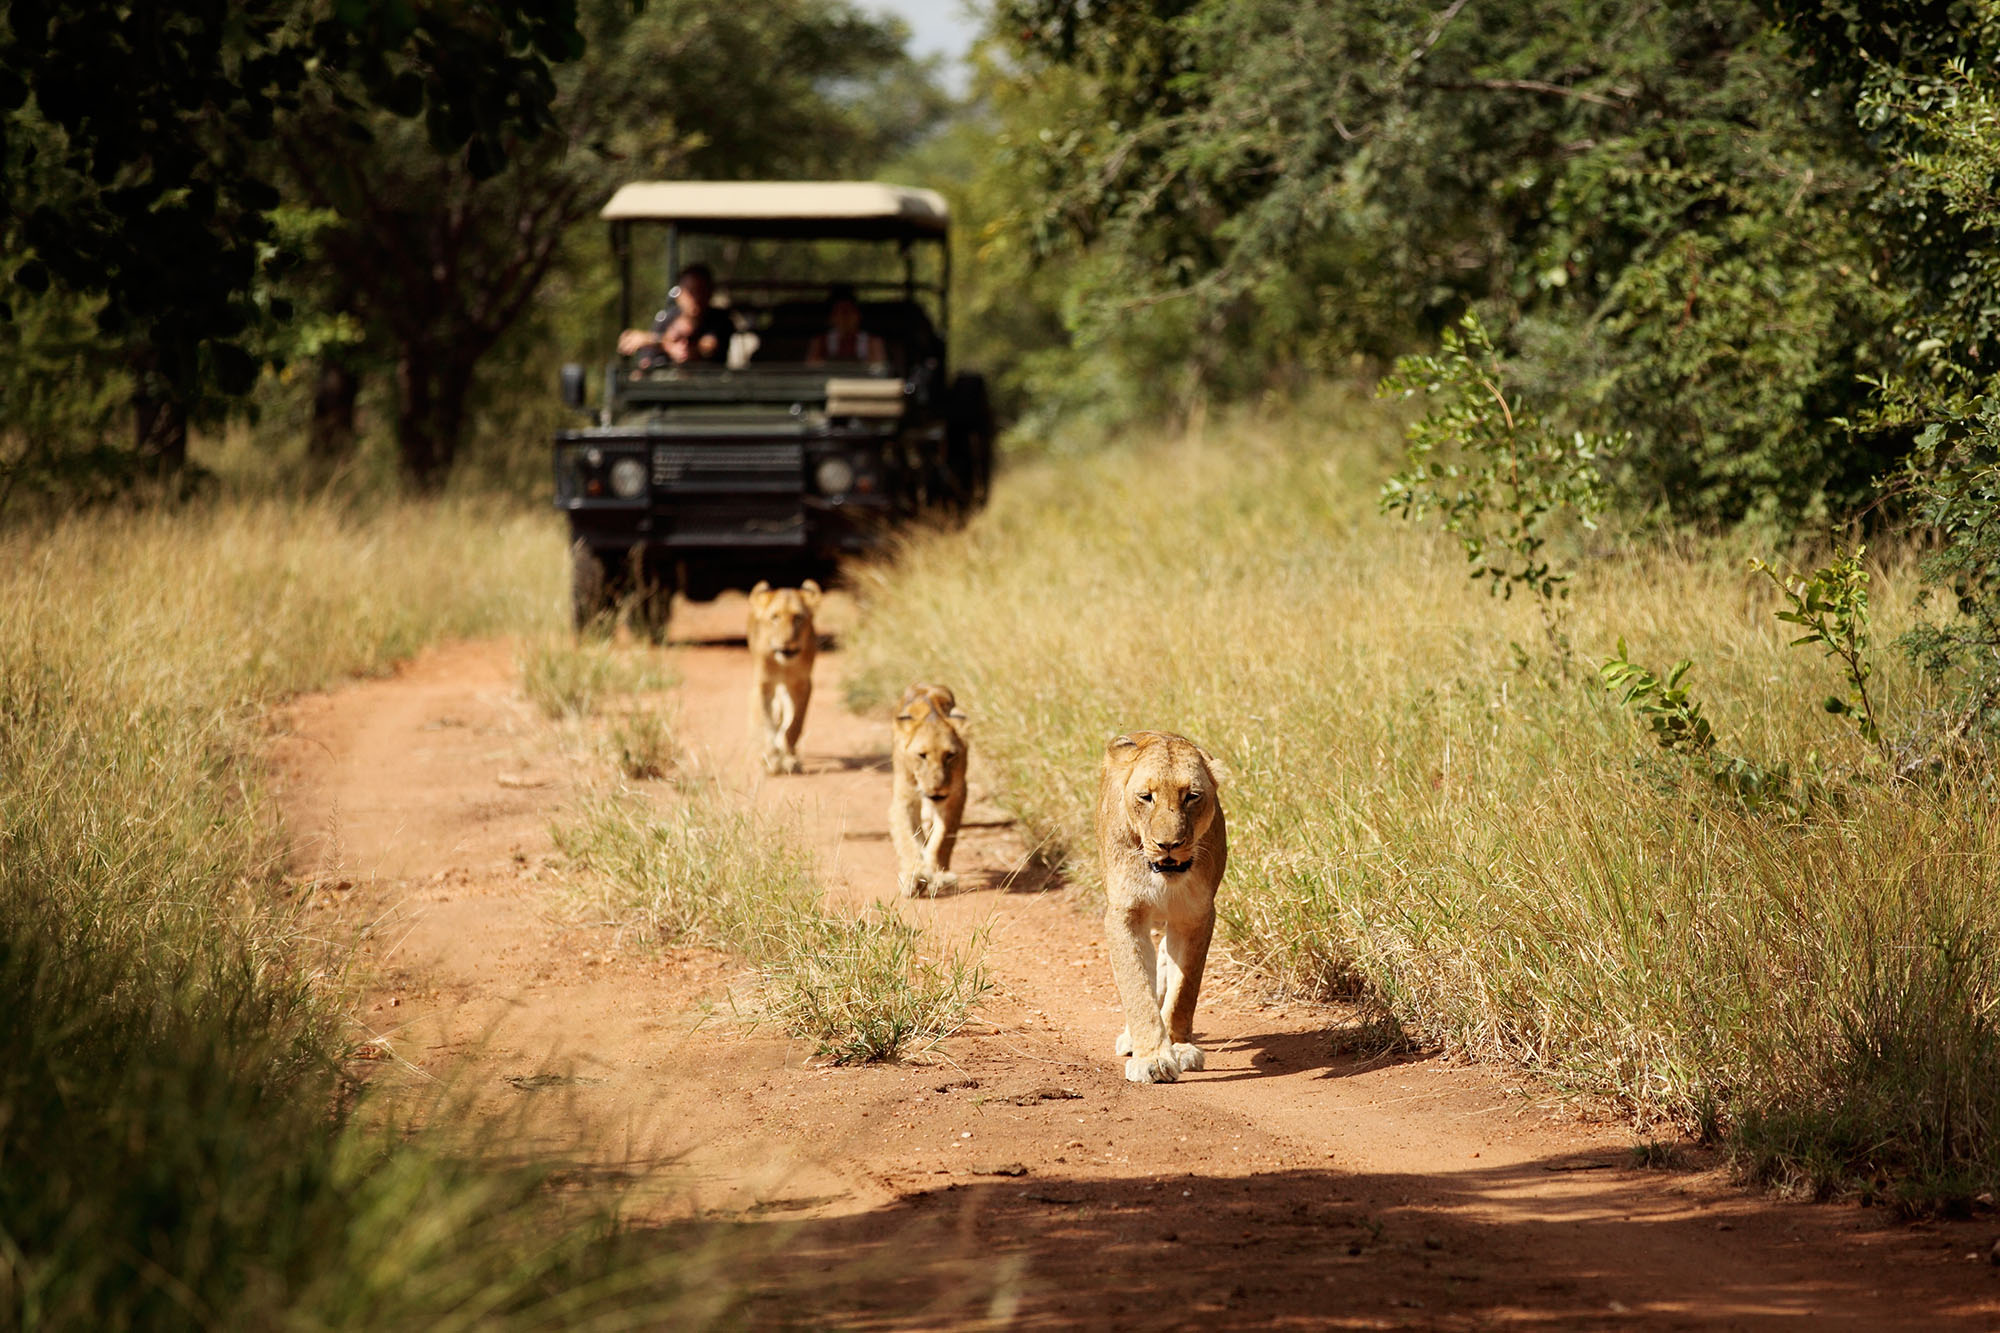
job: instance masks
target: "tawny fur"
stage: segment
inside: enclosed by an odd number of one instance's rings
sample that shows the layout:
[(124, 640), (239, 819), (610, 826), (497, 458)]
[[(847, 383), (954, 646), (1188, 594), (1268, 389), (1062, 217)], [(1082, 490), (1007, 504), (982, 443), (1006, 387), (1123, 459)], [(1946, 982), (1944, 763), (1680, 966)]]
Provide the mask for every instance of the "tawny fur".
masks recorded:
[(968, 746), (957, 723), (964, 720), (949, 687), (918, 684), (905, 690), (894, 718), (892, 756), (893, 781), (888, 823), (899, 862), (898, 891), (906, 897), (952, 890), (958, 881), (949, 868), (967, 797), (966, 772)]
[(1136, 1083), (1171, 1082), (1204, 1064), (1203, 1052), (1191, 1043), (1193, 1018), (1215, 921), (1215, 896), (1228, 859), (1224, 816), (1218, 797), (1217, 767), (1205, 752), (1182, 736), (1142, 730), (1117, 737), (1108, 745), (1102, 767), (1096, 821), (1106, 898), (1106, 935), (1115, 981), (1128, 1023), (1115, 1048), (1126, 1057), (1125, 1078)]
[(767, 774), (801, 772), (797, 748), (812, 690), (812, 669), (817, 650), (814, 616), (821, 602), (821, 588), (808, 579), (797, 588), (773, 589), (762, 580), (750, 591), (747, 638), (753, 661), (753, 680), (750, 701), (752, 740)]

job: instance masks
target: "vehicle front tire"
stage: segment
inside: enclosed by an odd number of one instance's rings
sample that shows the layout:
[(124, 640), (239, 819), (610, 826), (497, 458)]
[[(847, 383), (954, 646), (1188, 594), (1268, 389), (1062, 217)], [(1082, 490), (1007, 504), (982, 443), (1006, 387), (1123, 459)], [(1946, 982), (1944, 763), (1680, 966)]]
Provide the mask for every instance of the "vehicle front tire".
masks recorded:
[(966, 373), (954, 377), (948, 402), (946, 464), (955, 494), (953, 507), (965, 514), (984, 506), (989, 492), (993, 462), (993, 420), (986, 382), (982, 374)]
[(571, 585), (573, 622), (578, 634), (608, 635), (613, 625), (615, 608), (608, 570), (602, 557), (584, 541), (576, 540), (571, 547), (572, 580)]
[(674, 566), (635, 562), (639, 565), (635, 570), (629, 599), (632, 630), (657, 646), (666, 643), (673, 598), (678, 580)]

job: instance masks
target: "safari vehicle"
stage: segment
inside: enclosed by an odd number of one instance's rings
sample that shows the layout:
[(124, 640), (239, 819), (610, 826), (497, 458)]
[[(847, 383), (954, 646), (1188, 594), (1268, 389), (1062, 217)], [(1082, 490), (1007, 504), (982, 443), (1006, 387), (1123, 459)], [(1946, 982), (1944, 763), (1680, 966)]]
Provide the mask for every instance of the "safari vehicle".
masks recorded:
[[(619, 277), (619, 329), (666, 320), (674, 305), (673, 278), (698, 259), (716, 275), (713, 304), (734, 328), (723, 362), (643, 366), (641, 357), (616, 357), (604, 367), (595, 403), (588, 403), (583, 367), (565, 366), (562, 387), (566, 406), (592, 413), (593, 423), (557, 433), (554, 452), (556, 504), (570, 519), (574, 615), (579, 629), (604, 622), (626, 605), (638, 627), (659, 636), (674, 592), (698, 601), (763, 580), (836, 579), (842, 558), (874, 548), (893, 529), (921, 516), (961, 514), (983, 504), (990, 479), (992, 426), (983, 379), (953, 372), (947, 344), (950, 265), (947, 205), (935, 192), (862, 182), (629, 183), (603, 207)], [(851, 287), (876, 354), (869, 363), (808, 364), (808, 349), (829, 324), (829, 293)]]

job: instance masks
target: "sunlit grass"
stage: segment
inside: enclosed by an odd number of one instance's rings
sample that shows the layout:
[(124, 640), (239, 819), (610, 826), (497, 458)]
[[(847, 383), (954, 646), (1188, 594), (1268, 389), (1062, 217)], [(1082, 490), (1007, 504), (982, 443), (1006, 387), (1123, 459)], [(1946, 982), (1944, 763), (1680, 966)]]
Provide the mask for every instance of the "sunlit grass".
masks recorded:
[[(1367, 990), (1423, 1041), (1519, 1063), (1652, 1116), (1728, 1135), (1766, 1175), (1805, 1185), (1893, 1176), (1918, 1193), (2000, 1183), (2000, 893), (2000, 832), (1977, 785), (1904, 790), (1864, 784), (1803, 818), (1741, 815), (1677, 774), (1594, 675), (1621, 635), (1639, 661), (1695, 660), (1691, 682), (1732, 751), (1842, 778), (1865, 763), (1862, 747), (1821, 705), (1841, 684), (1816, 652), (1790, 649), (1771, 586), (1746, 571), (1749, 543), (1592, 538), (1575, 552), (1580, 570), (1566, 628), (1578, 656), (1564, 668), (1530, 605), (1491, 598), (1469, 581), (1456, 544), (1378, 515), (1372, 497), (1396, 447), (1397, 431), (1373, 406), (1329, 399), (1289, 419), (1216, 431), (1206, 442), (1142, 440), (1084, 460), (1029, 465), (1009, 475), (992, 508), (961, 533), (921, 537), (869, 579), (854, 651), (862, 693), (884, 698), (909, 679), (952, 679), (1010, 804), (1089, 881), (1091, 779), (1107, 737), (1139, 726), (1189, 733), (1228, 763), (1232, 862), (1220, 902), (1228, 945), (1282, 986), (1311, 995)], [(1887, 643), (1912, 615), (1909, 567), (1895, 560), (1873, 571), (1878, 642)], [(1891, 651), (1876, 685), (1891, 702), (1892, 726), (1914, 726), (1932, 699)]]
[(262, 758), (270, 707), (288, 693), (383, 669), (435, 640), (456, 635), (548, 632), (563, 613), (563, 543), (551, 519), (481, 504), (394, 505), (363, 515), (316, 503), (235, 502), (177, 510), (91, 513), (36, 530), (0, 532), (0, 1014), (0, 1324), (30, 1328), (495, 1328), (576, 1326), (613, 1312), (649, 1308), (670, 1324), (681, 1299), (672, 1261), (607, 1272), (607, 1222), (586, 1208), (559, 1208), (537, 1169), (495, 1166), (445, 1126), (418, 1132), (353, 1112), (356, 1092), (344, 1073), (338, 951), (303, 934), (283, 894), (284, 838)]
[(583, 919), (624, 927), (653, 942), (698, 942), (737, 952), (759, 970), (767, 1016), (786, 1032), (810, 1040), (837, 1064), (887, 1059), (934, 1043), (958, 1031), (989, 985), (980, 961), (980, 941), (959, 948), (942, 944), (883, 908), (851, 915), (822, 905), (817, 866), (794, 829), (742, 805), (741, 800), (708, 779), (693, 778), (671, 799), (655, 803), (630, 790), (608, 789), (588, 795), (554, 827), (555, 842), (572, 864), (572, 898)]
[(589, 716), (614, 696), (639, 692), (654, 692), (670, 688), (675, 677), (654, 651), (641, 647), (624, 647), (605, 640), (585, 638), (563, 631), (533, 638), (518, 655), (517, 664), (522, 690), (545, 717), (556, 720)]

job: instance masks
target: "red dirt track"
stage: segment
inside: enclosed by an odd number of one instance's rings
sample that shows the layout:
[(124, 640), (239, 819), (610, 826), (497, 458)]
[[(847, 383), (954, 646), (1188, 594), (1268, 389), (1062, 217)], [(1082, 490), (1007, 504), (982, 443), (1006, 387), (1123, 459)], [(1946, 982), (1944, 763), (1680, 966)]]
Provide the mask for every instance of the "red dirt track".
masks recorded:
[[(1505, 1071), (1426, 1060), (1337, 1055), (1327, 1032), (1352, 1018), (1337, 1008), (1265, 1002), (1251, 978), (1219, 968), (1196, 1017), (1209, 1068), (1173, 1086), (1129, 1086), (1111, 1049), (1120, 1024), (1095, 919), (1028, 865), (1022, 837), (982, 788), (977, 731), (958, 894), (900, 909), (948, 939), (983, 930), (995, 990), (971, 1027), (936, 1050), (881, 1067), (818, 1068), (807, 1047), (747, 1021), (749, 980), (725, 954), (664, 949), (564, 917), (548, 825), (602, 763), (579, 736), (541, 721), (518, 692), (511, 644), (475, 641), (428, 652), (397, 675), (297, 701), (275, 748), (298, 844), (296, 862), (334, 939), (359, 937), (366, 987), (355, 1034), (390, 1053), (378, 1076), (413, 1089), (450, 1086), (462, 1113), (573, 1165), (578, 1179), (619, 1185), (640, 1249), (723, 1235), (744, 1240), (752, 1323), (867, 1328), (1701, 1328), (2000, 1329), (2000, 1268), (1988, 1263), (2000, 1217), (1909, 1225), (1855, 1206), (1791, 1204), (1736, 1190), (1717, 1169), (1639, 1169), (1627, 1128), (1583, 1122), (1523, 1093)], [(789, 813), (821, 859), (830, 898), (847, 903), (895, 900), (895, 857), (886, 835), (888, 723), (844, 711), (839, 651), (820, 653), (798, 777), (751, 776), (742, 599), (678, 609), (669, 657), (683, 683), (648, 704), (669, 709), (693, 763), (733, 780), (748, 801)], [(836, 641), (854, 611), (837, 596), (823, 619)]]

